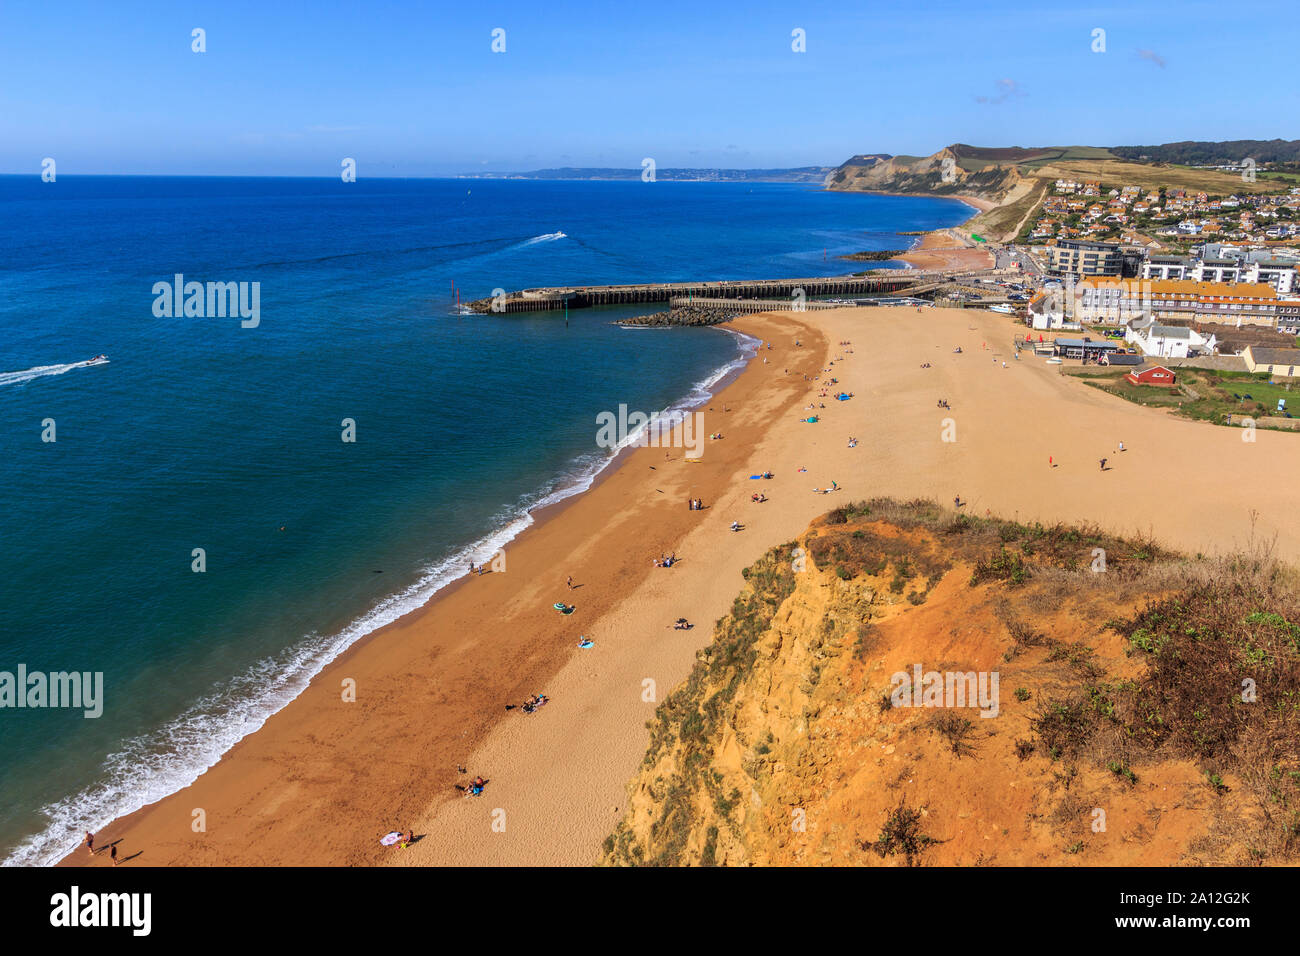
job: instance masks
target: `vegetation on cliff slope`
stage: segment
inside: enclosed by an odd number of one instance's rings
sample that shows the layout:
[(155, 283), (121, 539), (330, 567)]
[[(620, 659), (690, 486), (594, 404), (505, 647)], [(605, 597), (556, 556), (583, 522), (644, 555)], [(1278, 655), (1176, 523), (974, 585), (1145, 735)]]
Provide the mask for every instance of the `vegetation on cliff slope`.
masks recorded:
[[(628, 865), (735, 864), (1228, 863), (1287, 861), (1300, 852), (1300, 582), (1263, 547), (1227, 558), (1184, 558), (1143, 539), (1119, 539), (1093, 528), (1024, 524), (951, 512), (929, 502), (874, 501), (829, 512), (798, 541), (773, 550), (747, 571), (747, 585), (688, 678), (656, 711), (643, 768), (629, 788), (629, 811), (605, 844), (604, 863)], [(889, 678), (916, 664), (942, 671), (1001, 671), (998, 713), (895, 706)]]

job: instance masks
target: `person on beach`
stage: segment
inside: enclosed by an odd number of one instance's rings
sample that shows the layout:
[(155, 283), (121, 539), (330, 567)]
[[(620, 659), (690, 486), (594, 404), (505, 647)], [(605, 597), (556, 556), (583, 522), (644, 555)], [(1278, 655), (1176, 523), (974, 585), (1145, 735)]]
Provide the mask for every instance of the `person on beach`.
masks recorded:
[(573, 580), (571, 576), (568, 576), (566, 580), (566, 585), (571, 591), (574, 587)]
[(475, 564), (471, 559), (469, 562), (469, 570), (472, 575), (476, 572)]
[(1100, 470), (1104, 472), (1106, 469), (1106, 464), (1108, 460), (1107, 458), (1101, 458), (1100, 461)]
[(412, 845), (414, 839), (412, 830), (408, 830), (403, 834), (401, 839), (397, 845), (402, 849), (406, 849), (411, 843)]
[(90, 855), (95, 855), (94, 842), (94, 835), (91, 831), (86, 831), (84, 841), (83, 841)]
[(110, 845), (110, 858), (114, 867), (120, 864), (117, 855), (117, 847), (115, 843)]
[(1123, 441), (1118, 442), (1118, 449), (1121, 453), (1125, 451), (1125, 447)]

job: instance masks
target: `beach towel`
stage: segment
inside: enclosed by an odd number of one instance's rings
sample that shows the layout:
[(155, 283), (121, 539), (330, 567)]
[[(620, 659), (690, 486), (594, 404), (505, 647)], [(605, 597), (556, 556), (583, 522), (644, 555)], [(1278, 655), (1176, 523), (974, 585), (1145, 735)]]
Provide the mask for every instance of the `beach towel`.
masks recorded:
[(586, 639), (581, 639), (578, 647), (582, 649), (588, 649), (594, 646), (594, 642)]
[(403, 834), (394, 830), (382, 837), (380, 841), (382, 845), (389, 846), (393, 845), (402, 839)]

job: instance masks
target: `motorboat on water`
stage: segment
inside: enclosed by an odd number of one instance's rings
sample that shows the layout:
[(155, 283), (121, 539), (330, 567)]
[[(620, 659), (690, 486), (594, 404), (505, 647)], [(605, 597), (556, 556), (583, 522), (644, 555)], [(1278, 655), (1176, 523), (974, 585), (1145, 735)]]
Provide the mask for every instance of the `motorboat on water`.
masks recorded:
[(87, 361), (90, 363), (107, 362), (108, 360), (106, 354), (100, 354)]

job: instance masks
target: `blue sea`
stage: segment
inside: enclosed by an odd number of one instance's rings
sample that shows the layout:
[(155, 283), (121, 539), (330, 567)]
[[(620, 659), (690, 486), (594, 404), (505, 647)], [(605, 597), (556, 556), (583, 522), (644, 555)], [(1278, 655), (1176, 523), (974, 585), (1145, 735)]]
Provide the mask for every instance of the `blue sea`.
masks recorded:
[[(596, 414), (623, 405), (648, 412), (703, 401), (745, 357), (747, 342), (720, 329), (625, 330), (610, 322), (654, 307), (500, 316), (460, 315), (454, 302), (537, 285), (830, 275), (862, 268), (835, 255), (910, 244), (895, 232), (954, 226), (972, 211), (953, 200), (828, 193), (809, 185), (458, 180), (61, 177), (55, 182), (0, 176), (0, 670), (103, 672), (104, 704), (97, 719), (69, 709), (0, 709), (0, 859), (9, 864), (51, 864), (97, 826), (182, 788), (296, 695), (327, 662), (363, 635), (421, 605), (474, 561), (487, 560), (527, 526), (536, 507), (582, 491), (611, 459), (596, 443)], [(154, 285), (184, 281), (259, 283), (259, 320), (156, 314)], [(342, 441), (346, 418), (354, 423), (355, 441)]]

